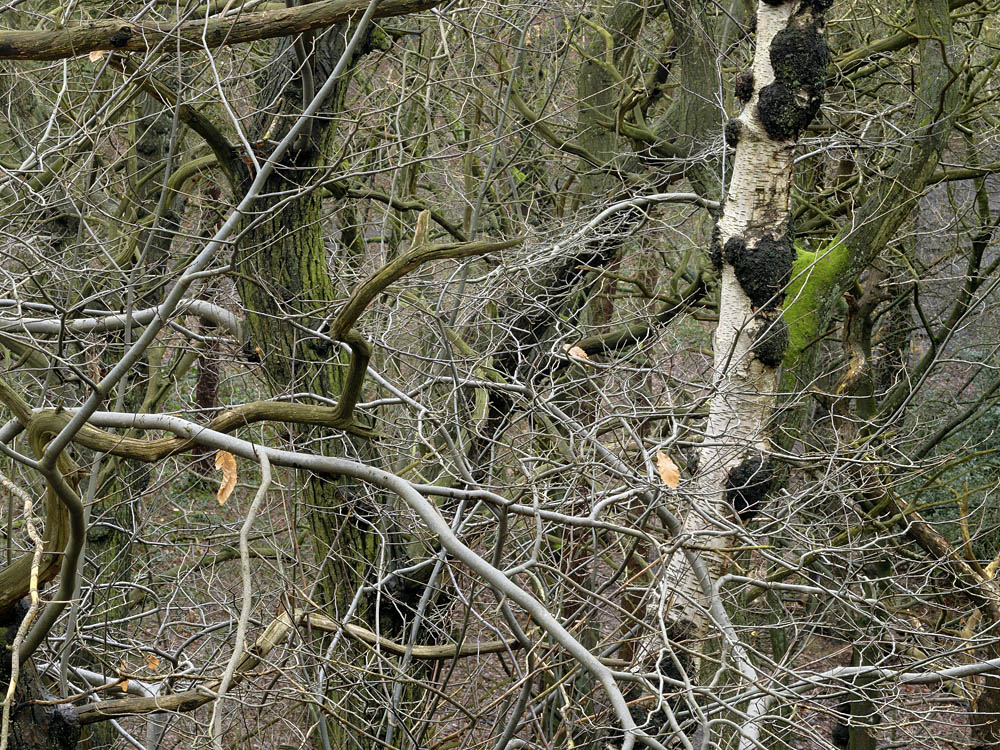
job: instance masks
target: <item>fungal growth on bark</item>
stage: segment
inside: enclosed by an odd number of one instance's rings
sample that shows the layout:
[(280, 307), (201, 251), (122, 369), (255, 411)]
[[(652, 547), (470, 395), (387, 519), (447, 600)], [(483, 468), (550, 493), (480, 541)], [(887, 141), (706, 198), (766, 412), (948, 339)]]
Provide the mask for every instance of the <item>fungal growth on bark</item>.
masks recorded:
[(111, 46), (117, 48), (124, 47), (129, 41), (134, 34), (130, 26), (123, 26), (109, 37), (109, 42)]
[(726, 242), (724, 246), (724, 260), (731, 265), (735, 266), (738, 260), (745, 255), (746, 248), (746, 244), (742, 238), (738, 237), (731, 237)]
[(726, 124), (724, 130), (725, 142), (728, 147), (735, 149), (738, 143), (743, 126), (742, 122), (737, 118), (732, 118)]
[[(781, 314), (796, 255), (791, 236), (790, 193), (794, 178), (795, 141), (820, 110), (830, 57), (823, 36), (822, 11), (827, 0), (764, 0), (756, 5), (753, 64), (736, 78), (737, 96), (744, 105), (736, 120), (725, 123), (726, 144), (736, 146), (724, 199), (709, 249), (715, 263), (723, 262), (719, 291), (719, 319), (713, 335), (713, 364), (718, 386), (710, 401), (704, 439), (699, 448), (701, 468), (695, 478), (705, 510), (746, 521), (756, 515), (782, 478), (781, 466), (767, 458), (779, 385), (778, 369), (790, 344), (790, 332)], [(703, 538), (705, 573), (681, 556), (672, 557), (663, 575), (674, 601), (685, 598), (700, 605), (675, 610), (667, 600), (659, 601), (665, 621), (690, 621), (700, 635), (716, 625), (706, 615), (708, 594), (701, 581), (726, 571), (732, 539), (712, 523), (711, 514), (699, 510), (684, 517), (683, 533)]]
[(790, 279), (795, 254), (790, 235), (787, 234), (778, 239), (765, 235), (750, 248), (739, 238), (731, 238), (725, 245), (725, 260), (732, 265), (737, 279), (754, 309), (771, 308), (778, 308), (784, 299), (783, 291)]
[(734, 92), (739, 101), (744, 104), (750, 101), (752, 97), (754, 85), (754, 76), (752, 71), (743, 71), (737, 74), (734, 83)]
[(781, 363), (789, 343), (789, 331), (788, 326), (777, 310), (769, 310), (754, 316), (757, 327), (751, 347), (752, 354), (763, 364), (769, 367), (778, 367)]
[(774, 477), (772, 461), (762, 458), (760, 454), (753, 453), (748, 455), (728, 472), (725, 491), (726, 498), (733, 510), (742, 522), (746, 522), (756, 515), (770, 491)]
[(712, 231), (709, 249), (709, 257), (713, 266), (717, 271), (721, 271), (723, 264), (723, 247), (721, 239), (721, 231), (717, 223), (715, 224)]
[(778, 33), (773, 39), (769, 52), (771, 64), (775, 75), (775, 79), (793, 91), (804, 89), (811, 95), (821, 94), (825, 86), (829, 56), (828, 49), (822, 34), (822, 23), (818, 19), (803, 25), (799, 24), (797, 19), (793, 18), (788, 27)]
[(776, 82), (762, 88), (758, 96), (758, 115), (763, 126), (769, 137), (776, 140), (793, 140), (818, 111), (819, 104), (814, 102), (803, 107), (799, 105), (794, 94), (782, 84)]
[(824, 37), (822, 12), (827, 4), (826, 0), (805, 2), (786, 27), (775, 36), (769, 50), (771, 64), (775, 77), (774, 82), (762, 88), (759, 94), (757, 107), (759, 118), (768, 136), (776, 140), (793, 140), (811, 122), (818, 112), (822, 102), (830, 56)]

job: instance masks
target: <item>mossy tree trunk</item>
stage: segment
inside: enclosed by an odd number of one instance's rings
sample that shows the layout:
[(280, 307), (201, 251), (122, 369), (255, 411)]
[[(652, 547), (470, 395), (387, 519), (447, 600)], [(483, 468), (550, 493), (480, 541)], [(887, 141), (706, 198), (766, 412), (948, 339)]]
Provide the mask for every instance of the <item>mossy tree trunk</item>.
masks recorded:
[[(919, 62), (913, 112), (901, 150), (885, 168), (886, 177), (874, 181), (871, 191), (857, 199), (859, 204), (847, 227), (814, 251), (798, 249), (784, 317), (789, 321), (790, 341), (784, 364), (781, 391), (793, 393), (813, 378), (818, 348), (814, 345), (823, 337), (843, 296), (867, 270), (866, 299), (879, 281), (878, 260), (920, 199), (952, 131), (954, 119), (962, 105), (962, 88), (957, 76), (959, 51), (955, 48), (948, 3), (915, 1), (912, 5), (921, 40), (918, 45)], [(882, 327), (888, 336), (882, 345), (899, 366), (895, 369), (883, 366), (872, 372), (871, 321), (873, 306), (863, 311), (864, 301), (847, 294), (848, 314), (843, 326), (847, 372), (833, 392), (843, 399), (839, 407), (854, 410), (840, 418), (838, 424), (849, 432), (842, 440), (886, 426), (886, 420), (903, 418), (891, 403), (901, 390), (895, 378), (906, 357), (896, 350), (903, 346), (892, 338), (905, 337), (908, 304), (895, 306), (892, 316), (903, 316), (894, 329), (891, 324)], [(876, 706), (877, 689), (860, 683), (847, 706), (853, 722), (847, 735), (851, 749), (864, 750), (874, 746), (878, 714)], [(786, 411), (784, 435), (795, 435), (795, 421), (805, 419), (801, 409)], [(872, 646), (856, 646), (853, 658), (861, 663), (874, 657)], [(997, 729), (989, 718), (975, 728), (987, 737)], [(1000, 706), (1000, 700), (987, 682), (982, 699)], [(862, 507), (874, 507), (874, 503), (859, 497)], [(848, 170), (859, 166), (852, 161), (840, 164)], [(838, 180), (846, 176), (838, 169)]]
[(860, 203), (849, 222), (831, 239), (815, 249), (799, 248), (787, 299), (785, 317), (788, 321), (790, 338), (783, 376), (783, 391), (794, 391), (797, 384), (811, 382), (815, 353), (815, 344), (828, 328), (837, 305), (843, 294), (890, 244), (897, 230), (910, 215), (933, 174), (962, 105), (962, 84), (957, 78), (961, 65), (952, 32), (952, 21), (947, 3), (916, 0), (912, 4), (917, 31), (921, 40), (917, 46), (919, 56), (912, 116), (905, 129), (910, 135), (900, 143), (900, 150), (891, 156), (891, 162), (875, 166), (885, 175), (875, 179), (871, 190), (855, 199)]
[[(256, 350), (273, 396), (304, 392), (335, 401), (342, 396), (347, 369), (345, 357), (325, 335), (315, 335), (334, 314), (339, 301), (331, 279), (331, 264), (337, 264), (337, 255), (330, 253), (323, 190), (313, 189), (341, 144), (337, 117), (349, 117), (343, 107), (352, 74), (344, 73), (311, 129), (311, 139), (296, 145), (265, 186), (239, 243), (237, 287), (247, 313), (252, 345)], [(401, 545), (382, 542), (398, 538), (378, 500), (367, 489), (348, 481), (304, 475), (296, 515), (308, 524), (316, 576), (314, 598), (333, 618), (343, 617), (358, 588), (371, 582), (369, 575), (382, 556), (385, 567), (391, 569)], [(281, 139), (304, 105), (300, 78), (292, 72), (297, 64), (292, 46), (282, 44), (270, 69), (269, 83), (261, 93), (262, 110), (252, 139)], [(366, 691), (361, 681), (330, 702), (336, 715), (324, 728), (332, 748), (362, 748), (380, 745), (375, 736), (386, 715), (377, 690)], [(377, 459), (370, 444), (320, 430), (297, 430), (294, 439), (310, 443), (309, 449), (331, 455), (352, 455), (368, 462)], [(305, 44), (311, 48), (309, 57), (317, 87), (324, 81), (342, 54), (350, 30), (340, 26)], [(370, 50), (375, 32), (370, 32), (355, 56)], [(382, 633), (391, 628), (393, 618), (381, 616)], [(370, 606), (363, 603), (359, 616), (371, 618)], [(288, 191), (299, 191), (290, 200)]]

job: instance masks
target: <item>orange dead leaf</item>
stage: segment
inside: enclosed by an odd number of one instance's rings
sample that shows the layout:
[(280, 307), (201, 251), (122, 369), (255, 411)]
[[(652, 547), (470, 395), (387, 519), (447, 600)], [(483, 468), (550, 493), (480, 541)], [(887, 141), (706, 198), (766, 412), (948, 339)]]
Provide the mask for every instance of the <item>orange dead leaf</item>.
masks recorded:
[(675, 489), (679, 486), (680, 474), (678, 467), (668, 455), (661, 451), (657, 451), (656, 458), (656, 465), (662, 481), (671, 489)]
[(158, 657), (151, 653), (147, 655), (147, 667), (151, 672), (155, 672), (158, 668), (160, 664), (160, 661)]
[(216, 453), (215, 467), (222, 470), (223, 476), (217, 494), (217, 499), (220, 505), (226, 504), (225, 503), (235, 488), (237, 481), (237, 466), (234, 456), (230, 453), (221, 449)]
[(106, 53), (106, 50), (92, 50), (88, 55), (90, 62), (95, 62), (101, 60)]
[(589, 357), (585, 350), (578, 346), (574, 346), (564, 345), (563, 348), (569, 356), (580, 359), (589, 364)]
[(127, 693), (128, 688), (129, 684), (129, 680), (125, 679), (120, 682), (118, 687), (123, 693)]

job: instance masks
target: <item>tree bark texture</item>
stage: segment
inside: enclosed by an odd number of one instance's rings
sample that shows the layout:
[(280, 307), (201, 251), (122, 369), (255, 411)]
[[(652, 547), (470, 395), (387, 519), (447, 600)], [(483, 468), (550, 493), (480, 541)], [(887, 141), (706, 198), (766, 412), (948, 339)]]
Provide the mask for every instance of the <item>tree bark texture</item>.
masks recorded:
[[(80, 724), (74, 707), (68, 704), (44, 705), (39, 701), (53, 701), (56, 697), (45, 690), (37, 673), (30, 661), (21, 666), (11, 708), (11, 719), (7, 750), (75, 750), (80, 738)], [(28, 599), (23, 599), (12, 607), (0, 611), (0, 638), (2, 642), (4, 655), (0, 669), (0, 690), (5, 696), (11, 673), (10, 648), (18, 628), (28, 609)]]
[[(794, 152), (798, 135), (819, 110), (829, 57), (822, 33), (823, 2), (788, 2), (759, 5), (752, 82), (741, 113), (726, 126), (727, 140), (737, 149), (724, 209), (713, 236), (712, 255), (721, 272), (720, 318), (714, 337), (714, 381), (704, 447), (700, 450), (699, 475), (686, 512), (684, 532), (691, 542), (709, 550), (701, 553), (713, 580), (724, 570), (726, 555), (720, 550), (733, 544), (732, 524), (749, 517), (766, 496), (774, 475), (769, 453), (768, 422), (774, 409), (777, 375), (787, 341), (787, 329), (780, 312), (794, 257), (789, 224), (789, 204)], [(710, 625), (703, 587), (679, 551), (667, 561), (659, 607), (668, 638), (677, 633), (703, 635)]]
[[(245, 306), (253, 343), (259, 351), (263, 369), (274, 395), (305, 391), (336, 401), (343, 397), (347, 375), (346, 357), (329, 337), (338, 298), (332, 284), (324, 221), (323, 191), (307, 189), (313, 181), (321, 178), (338, 145), (337, 117), (341, 118), (351, 73), (345, 73), (311, 129), (311, 141), (288, 156), (263, 190), (256, 209), (266, 218), (248, 227), (240, 242), (238, 290)], [(388, 569), (393, 568), (399, 534), (386, 526), (387, 514), (377, 498), (356, 482), (304, 474), (298, 514), (308, 524), (317, 576), (316, 599), (337, 619), (344, 615), (356, 591), (366, 583), (381, 557)], [(370, 701), (373, 692), (355, 689), (333, 696), (338, 718), (328, 723), (331, 747), (366, 747), (382, 723), (386, 706)], [(270, 139), (283, 138), (283, 113), (301, 110), (302, 94), (291, 46), (281, 45), (279, 65), (288, 75), (274, 77), (272, 85), (283, 89), (280, 99), (269, 86), (261, 95), (261, 102), (279, 101), (283, 111), (264, 113), (257, 125), (258, 133), (270, 130)], [(315, 441), (313, 450), (334, 456), (345, 451), (367, 461), (377, 460), (369, 443), (317, 430), (299, 429), (295, 438)], [(341, 55), (349, 29), (338, 27), (316, 40), (316, 49), (307, 62), (315, 66), (315, 79), (324, 81)], [(401, 616), (390, 605), (379, 617), (383, 632), (393, 632), (392, 622)], [(370, 32), (355, 57), (363, 55), (380, 32)], [(365, 620), (374, 613), (366, 602), (356, 614)], [(290, 188), (303, 191), (291, 201), (286, 198)], [(308, 333), (326, 329), (326, 335)]]

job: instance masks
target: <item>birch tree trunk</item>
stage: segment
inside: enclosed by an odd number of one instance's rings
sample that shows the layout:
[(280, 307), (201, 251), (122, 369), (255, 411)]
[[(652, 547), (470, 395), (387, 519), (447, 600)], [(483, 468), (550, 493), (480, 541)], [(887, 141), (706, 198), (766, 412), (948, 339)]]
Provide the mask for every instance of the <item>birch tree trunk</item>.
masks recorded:
[[(787, 326), (780, 312), (795, 256), (789, 224), (793, 158), (798, 135), (819, 111), (829, 58), (823, 35), (823, 13), (830, 4), (822, 0), (758, 4), (756, 46), (752, 71), (740, 74), (736, 89), (743, 102), (742, 112), (726, 125), (726, 141), (736, 149), (725, 207), (713, 233), (712, 258), (722, 272), (719, 322), (714, 337), (714, 382), (695, 491), (687, 496), (684, 541), (698, 546), (711, 580), (721, 575), (739, 520), (751, 516), (770, 490), (774, 471), (769, 456), (768, 423), (774, 410), (778, 371), (788, 340)], [(657, 604), (662, 638), (704, 635), (710, 624), (704, 586), (680, 551), (668, 559)]]

